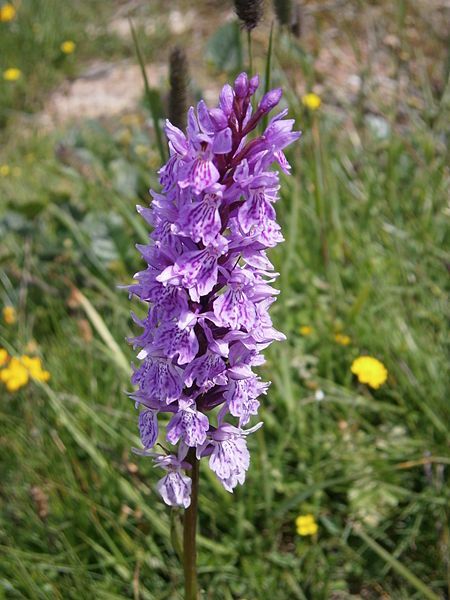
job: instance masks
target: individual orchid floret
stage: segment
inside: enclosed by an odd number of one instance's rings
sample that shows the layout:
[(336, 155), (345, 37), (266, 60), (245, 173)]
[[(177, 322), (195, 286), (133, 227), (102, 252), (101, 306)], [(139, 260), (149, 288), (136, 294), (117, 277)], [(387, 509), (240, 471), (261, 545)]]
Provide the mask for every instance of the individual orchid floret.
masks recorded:
[(246, 431), (226, 423), (222, 423), (217, 429), (211, 431), (209, 438), (204, 444), (197, 448), (197, 457), (210, 456), (209, 465), (227, 491), (232, 492), (238, 483), (243, 484), (245, 480), (246, 473), (250, 464), (250, 457), (245, 438), (249, 434), (255, 431), (261, 427), (262, 423), (257, 424), (255, 427)]
[[(167, 505), (187, 508), (190, 504), (191, 478), (185, 473), (202, 458), (208, 456), (210, 468), (229, 492), (244, 481), (251, 461), (246, 438), (262, 424), (243, 430), (256, 415), (269, 385), (254, 371), (264, 363), (263, 350), (275, 340), (281, 340), (285, 337), (273, 327), (268, 311), (278, 292), (271, 286), (277, 275), (265, 252), (283, 240), (275, 209), (279, 199), (279, 170), (289, 173), (291, 169), (283, 150), (300, 136), (284, 111), (275, 116), (261, 134), (257, 134), (257, 127), (280, 101), (282, 92), (279, 88), (267, 92), (259, 103), (251, 100), (259, 86), (259, 78), (240, 73), (233, 86), (225, 84), (216, 107), (208, 108), (203, 100), (188, 111), (186, 133), (167, 121), (165, 129), (169, 147), (169, 159), (159, 172), (160, 192), (153, 192), (150, 207), (138, 207), (138, 212), (152, 228), (147, 245), (137, 246), (146, 264), (128, 290), (147, 307), (146, 317), (132, 317), (143, 332), (131, 341), (139, 351), (131, 380), (136, 389), (130, 394), (139, 410), (139, 430), (143, 449), (136, 452), (153, 458), (155, 465), (167, 471), (156, 487)], [(155, 454), (153, 449), (159, 445), (166, 454)]]
[(168, 455), (155, 458), (155, 465), (160, 467), (167, 471), (166, 475), (158, 481), (156, 487), (161, 496), (166, 504), (170, 506), (177, 507), (188, 508), (190, 504), (191, 488), (192, 483), (190, 478), (183, 473), (183, 470), (189, 470), (190, 465), (186, 462), (173, 455)]
[(177, 234), (192, 238), (193, 241), (197, 243), (201, 242), (206, 246), (213, 243), (221, 231), (222, 223), (220, 215), (220, 211), (223, 201), (223, 191), (224, 187), (216, 183), (197, 198), (193, 197), (190, 202), (186, 202), (180, 209), (180, 214), (176, 229)]
[(209, 422), (207, 416), (203, 413), (197, 410), (196, 403), (192, 400), (188, 400), (180, 399), (178, 405), (178, 412), (172, 418), (167, 427), (167, 433), (166, 438), (170, 443), (175, 445), (181, 438), (188, 447), (196, 447), (204, 443), (209, 426)]

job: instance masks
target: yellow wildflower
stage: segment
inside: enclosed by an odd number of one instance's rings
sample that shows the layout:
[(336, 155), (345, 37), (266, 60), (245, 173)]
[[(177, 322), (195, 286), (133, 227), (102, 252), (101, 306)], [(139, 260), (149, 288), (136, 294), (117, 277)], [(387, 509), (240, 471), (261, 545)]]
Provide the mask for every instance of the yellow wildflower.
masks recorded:
[(76, 45), (72, 40), (65, 40), (60, 46), (61, 51), (65, 54), (71, 54), (75, 51)]
[(7, 362), (9, 357), (8, 353), (5, 349), (1, 348), (0, 349), (0, 367), (4, 366)]
[(20, 78), (22, 74), (20, 69), (16, 68), (7, 68), (3, 73), (3, 78), (5, 81), (14, 82), (18, 80)]
[(26, 367), (30, 376), (37, 381), (41, 381), (45, 382), (50, 379), (50, 373), (42, 368), (41, 360), (38, 357), (32, 358), (25, 355), (20, 358), (22, 364)]
[(11, 169), (8, 164), (2, 164), (4, 165), (0, 165), (0, 176), (5, 177), (9, 176)]
[(11, 325), (15, 323), (17, 319), (16, 309), (12, 306), (5, 306), (2, 311), (3, 317), (4, 322), (8, 325)]
[(304, 325), (299, 328), (299, 331), (302, 336), (308, 336), (312, 334), (313, 330), (312, 326)]
[(377, 359), (369, 356), (360, 356), (352, 362), (351, 369), (352, 373), (355, 374), (360, 382), (368, 384), (372, 388), (377, 389), (386, 382), (388, 376), (388, 372), (385, 366)]
[(28, 371), (21, 361), (15, 358), (11, 358), (8, 366), (0, 371), (0, 379), (5, 385), (9, 392), (14, 392), (16, 391), (28, 383), (29, 377)]
[(12, 168), (12, 173), (13, 177), (19, 177), (21, 174), (21, 168), (16, 166)]
[(37, 357), (34, 358), (24, 355), (19, 358), (12, 357), (8, 362), (9, 357), (5, 349), (0, 349), (0, 366), (7, 364), (3, 369), (0, 370), (0, 379), (5, 385), (8, 391), (14, 392), (27, 384), (30, 377), (35, 380), (45, 382), (50, 379), (50, 373), (42, 368), (41, 360)]
[(313, 515), (311, 514), (307, 514), (305, 515), (301, 515), (297, 517), (295, 523), (296, 523), (297, 533), (302, 536), (307, 536), (316, 534), (318, 530), (318, 525)]
[(7, 3), (0, 7), (0, 22), (8, 22), (12, 21), (15, 17), (16, 15), (16, 11), (15, 7), (11, 4)]
[(335, 336), (335, 342), (343, 346), (347, 346), (350, 344), (351, 340), (351, 338), (347, 335), (339, 333), (336, 333)]
[(322, 102), (320, 97), (317, 94), (313, 93), (308, 93), (302, 97), (302, 102), (305, 107), (312, 111), (316, 110), (320, 107)]

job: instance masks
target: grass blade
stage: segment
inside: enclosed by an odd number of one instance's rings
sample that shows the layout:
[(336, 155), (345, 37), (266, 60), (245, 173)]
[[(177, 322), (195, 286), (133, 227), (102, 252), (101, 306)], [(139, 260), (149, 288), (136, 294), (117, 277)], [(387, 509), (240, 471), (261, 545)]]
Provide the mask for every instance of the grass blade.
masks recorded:
[(417, 577), (405, 566), (401, 563), (365, 532), (362, 528), (360, 524), (355, 524), (353, 528), (354, 532), (381, 558), (387, 562), (392, 568), (396, 572), (405, 579), (419, 592), (426, 598), (429, 600), (439, 600), (439, 596), (437, 595)]
[(104, 342), (107, 347), (111, 352), (112, 357), (118, 366), (128, 375), (130, 374), (131, 370), (129, 363), (126, 357), (111, 334), (103, 319), (91, 303), (81, 291), (75, 288), (73, 290), (73, 294), (86, 313), (93, 326)]

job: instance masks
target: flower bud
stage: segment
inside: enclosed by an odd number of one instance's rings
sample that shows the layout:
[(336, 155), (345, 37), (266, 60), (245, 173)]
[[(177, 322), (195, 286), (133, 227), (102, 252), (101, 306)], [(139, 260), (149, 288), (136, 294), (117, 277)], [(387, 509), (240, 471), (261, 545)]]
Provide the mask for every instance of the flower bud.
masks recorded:
[(282, 88), (276, 88), (271, 90), (264, 95), (258, 107), (258, 112), (262, 113), (266, 113), (273, 109), (279, 102), (282, 96)]
[(246, 73), (241, 73), (235, 80), (234, 88), (237, 98), (240, 99), (244, 98), (248, 95), (249, 87), (248, 78)]
[(256, 91), (259, 86), (260, 80), (259, 82), (259, 77), (260, 76), (256, 75), (252, 77), (249, 82), (249, 91), (250, 95), (253, 95)]
[(216, 130), (222, 130), (228, 126), (228, 121), (227, 117), (223, 111), (219, 108), (214, 108), (209, 111), (209, 115), (211, 119)]
[(219, 100), (219, 105), (222, 110), (227, 117), (231, 114), (233, 108), (234, 92), (232, 88), (228, 83), (222, 89)]

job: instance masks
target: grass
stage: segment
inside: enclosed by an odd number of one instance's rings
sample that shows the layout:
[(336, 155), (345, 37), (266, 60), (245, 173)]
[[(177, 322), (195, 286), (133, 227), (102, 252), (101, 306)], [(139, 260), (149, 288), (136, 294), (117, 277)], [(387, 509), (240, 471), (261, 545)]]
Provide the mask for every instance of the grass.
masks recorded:
[[(323, 109), (312, 114), (303, 109), (294, 84), (298, 50), (276, 31), (272, 78), (286, 87), (290, 111), (305, 130), (302, 140), (290, 155), (294, 177), (284, 179), (278, 211), (286, 242), (270, 254), (280, 272), (280, 297), (272, 312), (275, 323), (289, 339), (270, 348), (261, 375), (274, 383), (260, 414), (266, 425), (249, 441), (253, 462), (245, 485), (231, 496), (221, 488), (205, 464), (201, 466), (199, 566), (204, 599), (219, 600), (258, 598), (291, 599), (391, 598), (398, 599), (445, 598), (448, 593), (448, 340), (446, 334), (446, 290), (449, 264), (445, 117), (445, 94), (424, 92), (423, 109), (410, 108), (400, 119), (396, 102), (379, 112), (388, 126), (381, 135), (367, 115), (364, 98), (339, 108), (325, 100)], [(69, 73), (49, 57), (58, 50), (59, 38), (45, 44), (41, 61), (36, 61), (30, 28), (24, 33), (21, 19), (33, 15), (51, 33), (63, 22), (62, 37), (80, 41), (84, 23), (108, 18), (103, 3), (78, 2), (74, 7), (47, 2), (48, 13), (32, 12), (43, 3), (23, 2), (13, 31), (0, 38), (0, 56), (13, 51), (25, 75), (21, 85), (28, 86), (28, 74), (41, 67), (44, 84), (37, 102), (0, 95), (5, 125), (0, 163), (11, 167), (11, 174), (0, 178), (0, 303), (17, 307), (18, 323), (0, 326), (0, 346), (15, 354), (29, 353), (32, 340), (52, 378), (48, 385), (32, 383), (13, 395), (1, 388), (0, 598), (78, 598), (173, 600), (181, 598), (182, 572), (170, 539), (180, 515), (171, 516), (153, 491), (158, 475), (147, 461), (133, 456), (129, 449), (138, 443), (135, 411), (123, 391), (129, 389), (127, 367), (133, 356), (124, 339), (132, 332), (129, 300), (115, 285), (126, 282), (141, 266), (133, 243), (145, 241), (146, 230), (133, 207), (148, 200), (147, 188), (156, 185), (157, 148), (142, 126), (145, 113), (43, 133), (31, 125), (25, 133), (11, 136), (21, 122), (19, 111), (38, 109), (50, 87)], [(389, 370), (389, 381), (376, 392), (356, 382), (349, 369), (353, 358), (366, 353), (379, 358)], [(295, 517), (311, 512), (320, 526), (316, 537), (296, 536)], [(103, 53), (95, 38), (75, 60), (74, 73), (85, 59)], [(348, 347), (335, 342), (337, 331), (352, 338)], [(303, 324), (312, 327), (309, 336), (299, 334)], [(129, 51), (118, 44), (118, 58)]]

